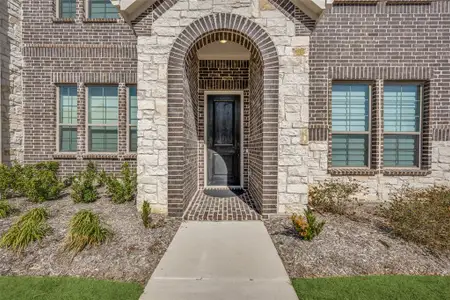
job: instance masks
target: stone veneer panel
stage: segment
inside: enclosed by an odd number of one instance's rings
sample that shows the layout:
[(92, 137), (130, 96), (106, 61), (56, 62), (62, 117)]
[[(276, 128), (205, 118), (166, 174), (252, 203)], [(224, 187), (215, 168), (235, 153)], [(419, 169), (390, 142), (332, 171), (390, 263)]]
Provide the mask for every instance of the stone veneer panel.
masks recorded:
[(1, 0), (0, 4), (0, 76), (1, 84), (0, 88), (1, 110), (1, 125), (2, 149), (0, 149), (3, 163), (9, 163), (15, 160), (19, 161), (23, 161), (23, 109), (22, 86), (22, 67), (23, 63), (22, 54), (22, 12), (21, 10), (22, 0)]
[[(277, 53), (270, 54), (274, 58), (278, 55), (280, 69), (278, 74), (265, 73), (265, 86), (271, 83), (270, 80), (278, 80), (280, 88), (273, 91), (278, 97), (272, 105), (277, 105), (279, 117), (271, 121), (280, 125), (279, 131), (273, 132), (272, 139), (268, 136), (264, 138), (268, 148), (264, 149), (265, 153), (276, 158), (278, 153), (270, 150), (270, 140), (278, 139), (279, 165), (273, 165), (264, 176), (273, 178), (276, 188), (265, 187), (265, 192), (279, 201), (268, 205), (267, 210), (284, 213), (302, 208), (307, 198), (307, 170), (302, 168), (307, 158), (308, 147), (300, 144), (303, 128), (308, 128), (308, 113), (307, 103), (308, 99), (309, 69), (308, 64), (309, 36), (296, 36), (296, 25), (293, 20), (278, 10), (260, 10), (259, 0), (241, 0), (207, 1), (180, 0), (152, 23), (152, 36), (138, 36), (138, 76), (139, 128), (138, 167), (139, 179), (138, 206), (145, 200), (150, 201), (154, 209), (165, 213), (168, 209), (168, 191), (167, 187), (168, 169), (168, 134), (167, 97), (168, 91), (167, 76), (169, 54), (176, 39), (187, 26), (200, 18), (217, 13), (231, 13), (242, 16), (259, 25), (267, 32), (277, 49)], [(151, 165), (152, 155), (158, 155), (158, 165)], [(147, 187), (156, 183), (159, 188), (156, 192), (150, 191)], [(286, 178), (290, 174), (289, 182)]]

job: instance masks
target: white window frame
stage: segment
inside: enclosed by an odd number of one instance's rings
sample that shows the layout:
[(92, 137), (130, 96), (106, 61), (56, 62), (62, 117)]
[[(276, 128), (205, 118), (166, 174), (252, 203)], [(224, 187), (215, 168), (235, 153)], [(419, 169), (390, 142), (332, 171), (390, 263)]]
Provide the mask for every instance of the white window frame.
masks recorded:
[[(383, 130), (383, 153), (382, 158), (383, 164), (383, 168), (387, 170), (393, 169), (394, 170), (400, 169), (405, 170), (409, 169), (414, 170), (421, 169), (422, 165), (423, 139), (423, 124), (424, 86), (424, 82), (405, 81), (407, 82), (391, 81), (385, 81), (383, 85), (383, 118), (382, 122)], [(417, 86), (419, 89), (419, 106), (420, 112), (419, 119), (419, 132), (386, 132), (384, 129), (384, 92), (385, 94), (384, 87), (387, 86), (397, 86), (399, 85), (404, 85)], [(387, 135), (414, 135), (418, 136), (418, 155), (417, 159), (418, 161), (417, 166), (412, 166), (408, 167), (404, 166), (384, 166), (384, 137)]]
[(62, 86), (72, 86), (77, 88), (77, 100), (78, 98), (78, 89), (76, 84), (60, 84), (56, 86), (56, 121), (57, 127), (56, 132), (57, 152), (60, 153), (75, 153), (79, 150), (77, 149), (74, 151), (62, 151), (61, 148), (61, 139), (60, 141), (61, 126), (72, 126), (76, 128), (77, 130), (77, 141), (78, 139), (78, 134), (79, 136), (78, 127), (78, 118), (79, 108), (77, 104), (77, 120), (76, 124), (65, 124), (60, 122), (60, 113), (61, 103), (60, 90)]
[[(368, 86), (369, 90), (369, 99), (368, 106), (369, 104), (368, 117), (368, 131), (357, 131), (353, 132), (343, 131), (333, 131), (332, 126), (332, 100), (333, 102), (332, 93), (331, 89), (330, 102), (330, 109), (331, 113), (330, 117), (331, 139), (331, 146), (330, 150), (331, 156), (330, 162), (331, 166), (329, 169), (333, 170), (334, 169), (353, 169), (366, 170), (372, 168), (372, 108), (373, 110), (372, 103), (373, 82), (363, 81), (332, 81), (332, 89), (334, 84), (363, 84)], [(367, 166), (358, 167), (348, 166), (333, 166), (332, 153), (332, 137), (334, 134), (339, 135), (368, 135), (368, 149)]]
[[(85, 124), (86, 128), (85, 137), (85, 145), (87, 154), (101, 155), (105, 155), (118, 154), (119, 152), (119, 143), (120, 145), (119, 136), (119, 119), (120, 111), (119, 113), (120, 105), (120, 100), (119, 85), (115, 84), (91, 84), (85, 86), (85, 103), (86, 113)], [(90, 110), (89, 107), (89, 88), (92, 87), (107, 87), (115, 86), (118, 90), (118, 107), (117, 124), (90, 124), (89, 121)], [(117, 150), (114, 152), (102, 152), (90, 151), (90, 142), (89, 140), (90, 132), (89, 130), (91, 126), (96, 127), (117, 127)]]
[(127, 128), (126, 140), (127, 144), (127, 148), (126, 152), (129, 153), (133, 154), (137, 153), (137, 149), (136, 151), (131, 151), (131, 136), (130, 132), (132, 127), (136, 127), (137, 130), (137, 125), (131, 125), (130, 122), (131, 122), (130, 115), (131, 110), (130, 109), (130, 95), (129, 90), (130, 92), (130, 87), (135, 87), (137, 92), (137, 85), (127, 85), (126, 90), (126, 109), (127, 121), (126, 119), (127, 124), (126, 128)]

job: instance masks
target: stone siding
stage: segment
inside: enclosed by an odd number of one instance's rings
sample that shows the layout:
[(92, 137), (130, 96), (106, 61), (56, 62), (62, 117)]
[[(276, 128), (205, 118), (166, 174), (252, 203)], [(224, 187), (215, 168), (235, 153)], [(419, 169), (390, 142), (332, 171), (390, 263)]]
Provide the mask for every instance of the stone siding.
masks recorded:
[(1, 109), (1, 129), (2, 145), (1, 154), (3, 163), (10, 163), (15, 160), (20, 162), (23, 161), (23, 140), (24, 136), (23, 129), (23, 109), (22, 86), (22, 68), (23, 64), (22, 53), (22, 0), (2, 0), (0, 4), (0, 69), (1, 85), (0, 89)]
[[(307, 175), (298, 173), (307, 157), (308, 146), (299, 144), (301, 129), (308, 127), (308, 117), (307, 104), (309, 83), (308, 64), (309, 40), (308, 36), (296, 36), (298, 25), (303, 23), (295, 18), (295, 12), (282, 11), (273, 5), (279, 1), (270, 1), (261, 6), (259, 0), (198, 1), (191, 0), (171, 1), (170, 8), (152, 22), (152, 36), (138, 36), (138, 82), (139, 94), (138, 99), (140, 107), (139, 130), (140, 143), (161, 145), (161, 153), (169, 152), (167, 136), (167, 71), (169, 54), (177, 37), (188, 25), (201, 18), (216, 13), (230, 13), (242, 16), (259, 25), (267, 32), (276, 47), (280, 63), (280, 70), (278, 78), (280, 87), (278, 109), (280, 118), (273, 120), (279, 124), (279, 139), (284, 143), (278, 150), (279, 169), (277, 177), (281, 178), (273, 191), (266, 187), (266, 192), (278, 197), (278, 203), (270, 204), (274, 212), (286, 212), (299, 209), (307, 198), (307, 182), (301, 178)], [(156, 209), (167, 212), (168, 200), (168, 193), (145, 193), (145, 187), (150, 181), (165, 184), (165, 178), (169, 177), (168, 163), (165, 157), (159, 160), (160, 164), (156, 167), (149, 167), (148, 163), (149, 157), (139, 149), (138, 168), (140, 173), (138, 203), (148, 199)], [(291, 184), (282, 179), (287, 177), (290, 168), (298, 170), (291, 172)], [(268, 135), (264, 140), (269, 141)]]

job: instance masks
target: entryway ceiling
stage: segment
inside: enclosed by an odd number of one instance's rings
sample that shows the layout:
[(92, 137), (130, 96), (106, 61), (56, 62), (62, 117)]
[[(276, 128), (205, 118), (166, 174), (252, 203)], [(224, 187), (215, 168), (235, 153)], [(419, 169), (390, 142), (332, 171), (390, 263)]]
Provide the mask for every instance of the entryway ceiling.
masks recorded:
[[(154, 4), (158, 0), (111, 0), (112, 4), (116, 6), (119, 10), (123, 17), (128, 21), (132, 21), (145, 11), (150, 5)], [(330, 3), (334, 0), (289, 0), (294, 4), (312, 19), (317, 20), (325, 8), (326, 2)]]
[(250, 52), (244, 47), (236, 43), (230, 41), (226, 41), (226, 43), (221, 42), (217, 42), (211, 43), (198, 50), (197, 55), (200, 60), (250, 60)]

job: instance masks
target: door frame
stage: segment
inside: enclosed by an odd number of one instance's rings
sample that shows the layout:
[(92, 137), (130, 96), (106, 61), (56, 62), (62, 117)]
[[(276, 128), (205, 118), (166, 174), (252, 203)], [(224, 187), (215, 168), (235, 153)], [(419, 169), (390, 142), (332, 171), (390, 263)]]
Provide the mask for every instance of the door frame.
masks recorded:
[[(204, 109), (203, 113), (204, 119), (204, 162), (203, 166), (204, 170), (204, 188), (237, 188), (244, 189), (244, 91), (240, 90), (224, 90), (216, 91), (208, 90), (204, 92)], [(208, 116), (208, 95), (236, 95), (240, 96), (240, 126), (239, 130), (241, 131), (240, 138), (240, 186), (208, 186), (208, 171), (207, 162), (208, 164), (207, 155), (208, 155), (207, 142), (208, 134), (207, 136)]]

